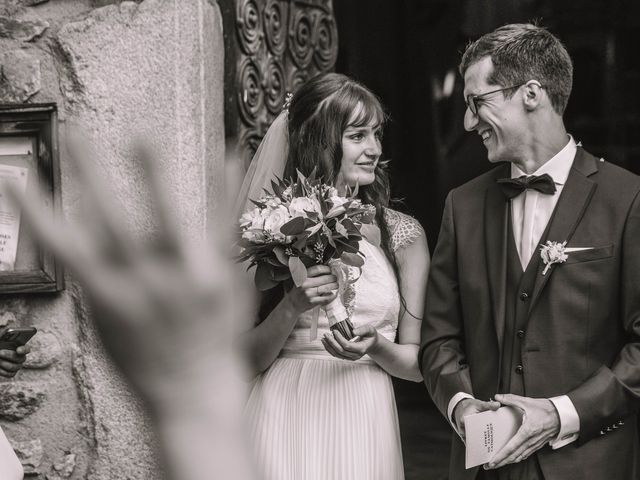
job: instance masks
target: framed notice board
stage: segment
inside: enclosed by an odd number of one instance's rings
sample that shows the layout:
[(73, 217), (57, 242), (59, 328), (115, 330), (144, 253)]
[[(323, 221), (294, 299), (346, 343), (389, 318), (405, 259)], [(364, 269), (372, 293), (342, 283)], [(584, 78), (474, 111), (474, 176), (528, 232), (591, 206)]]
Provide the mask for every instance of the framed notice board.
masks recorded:
[(40, 206), (48, 215), (57, 216), (61, 213), (59, 156), (57, 126), (57, 109), (55, 104), (0, 104), (0, 293), (47, 292), (59, 291), (64, 287), (62, 269), (51, 253), (44, 250), (38, 245), (28, 227), (21, 218), (20, 211), (2, 187), (5, 182), (10, 182), (18, 189), (35, 198)]

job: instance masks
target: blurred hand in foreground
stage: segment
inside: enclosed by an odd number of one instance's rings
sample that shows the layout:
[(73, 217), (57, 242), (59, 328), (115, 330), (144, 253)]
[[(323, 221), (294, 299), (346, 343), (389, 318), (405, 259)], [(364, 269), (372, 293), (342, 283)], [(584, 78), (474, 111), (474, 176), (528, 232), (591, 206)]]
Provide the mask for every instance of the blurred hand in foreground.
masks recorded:
[(124, 210), (114, 201), (97, 174), (92, 154), (77, 142), (69, 145), (82, 185), (90, 224), (72, 225), (52, 219), (40, 209), (34, 197), (26, 197), (13, 190), (12, 195), (22, 208), (23, 216), (42, 245), (52, 251), (58, 260), (72, 271), (90, 300), (97, 329), (107, 351), (146, 404), (155, 422), (162, 446), (166, 465), (174, 479), (252, 478), (241, 430), (241, 419), (244, 394), (240, 373), (243, 364), (234, 347), (235, 322), (248, 316), (234, 308), (249, 308), (251, 301), (219, 248), (220, 243), (188, 242), (180, 238), (177, 225), (172, 216), (168, 194), (148, 149), (140, 149), (139, 157), (146, 174), (158, 232), (151, 241), (141, 242), (128, 232), (124, 220)]

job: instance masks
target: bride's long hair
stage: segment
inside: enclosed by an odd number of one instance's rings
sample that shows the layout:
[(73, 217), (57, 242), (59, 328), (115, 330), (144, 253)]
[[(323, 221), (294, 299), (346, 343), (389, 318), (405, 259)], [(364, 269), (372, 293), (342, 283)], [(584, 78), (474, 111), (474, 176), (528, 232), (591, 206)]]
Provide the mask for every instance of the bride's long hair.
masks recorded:
[[(294, 94), (288, 108), (288, 155), (283, 178), (295, 178), (297, 169), (307, 177), (315, 168), (316, 176), (333, 184), (340, 170), (342, 158), (342, 137), (348, 126), (358, 127), (373, 124), (382, 128), (387, 118), (380, 101), (375, 94), (358, 82), (342, 74), (329, 73), (319, 75), (304, 83)], [(375, 179), (372, 184), (359, 187), (358, 196), (363, 202), (376, 206), (376, 221), (381, 231), (381, 248), (389, 261), (396, 277), (402, 306), (406, 310), (406, 304), (401, 291), (398, 265), (392, 248), (389, 227), (384, 214), (384, 208), (388, 207), (390, 199), (390, 186), (387, 162), (380, 160), (375, 169)], [(261, 296), (259, 321), (263, 321), (284, 295), (282, 288), (275, 288)], [(354, 121), (350, 121), (357, 110), (358, 114)]]
[[(359, 127), (372, 124), (382, 128), (387, 118), (380, 101), (375, 94), (358, 82), (342, 74), (330, 73), (314, 77), (301, 86), (293, 96), (289, 107), (288, 120), (289, 150), (284, 178), (295, 177), (297, 169), (308, 176), (313, 170), (326, 181), (334, 183), (341, 167), (342, 155), (342, 137), (348, 126)], [(391, 246), (389, 229), (384, 214), (384, 208), (390, 204), (390, 184), (386, 161), (379, 161), (375, 169), (375, 179), (372, 184), (359, 187), (358, 195), (361, 200), (376, 207), (376, 219), (381, 231), (381, 247), (392, 266), (399, 283), (398, 266)], [(357, 118), (352, 119), (354, 112), (358, 112)]]

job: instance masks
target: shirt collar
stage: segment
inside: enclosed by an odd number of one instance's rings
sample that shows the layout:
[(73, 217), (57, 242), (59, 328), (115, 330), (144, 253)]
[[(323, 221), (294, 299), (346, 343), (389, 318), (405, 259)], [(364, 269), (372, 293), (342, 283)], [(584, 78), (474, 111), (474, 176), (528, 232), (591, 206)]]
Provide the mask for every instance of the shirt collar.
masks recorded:
[[(577, 150), (577, 146), (572, 136), (568, 134), (569, 138), (568, 144), (553, 157), (539, 168), (532, 174), (537, 176), (545, 174), (549, 174), (553, 178), (555, 185), (564, 185), (568, 177)], [(511, 178), (517, 178), (523, 176), (529, 176), (513, 163), (511, 163)]]

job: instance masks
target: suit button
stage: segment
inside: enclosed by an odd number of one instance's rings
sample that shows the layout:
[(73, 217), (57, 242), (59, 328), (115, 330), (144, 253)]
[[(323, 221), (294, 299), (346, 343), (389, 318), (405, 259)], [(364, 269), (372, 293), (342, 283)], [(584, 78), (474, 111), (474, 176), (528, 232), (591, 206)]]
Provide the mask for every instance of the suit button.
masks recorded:
[(524, 292), (521, 292), (519, 296), (520, 300), (522, 301), (526, 301), (530, 298), (529, 297), (528, 293)]
[(617, 422), (617, 423), (619, 426), (623, 426), (624, 424), (624, 422), (620, 420), (620, 421)]
[(518, 330), (517, 333), (518, 338), (524, 338), (525, 334), (524, 330)]
[(515, 373), (519, 375), (521, 375), (523, 372), (523, 366), (521, 365), (517, 365), (515, 368)]
[(612, 430), (612, 428), (610, 427), (606, 427), (606, 432), (611, 432)]
[(602, 430), (598, 433), (601, 435), (605, 435), (605, 431)]

